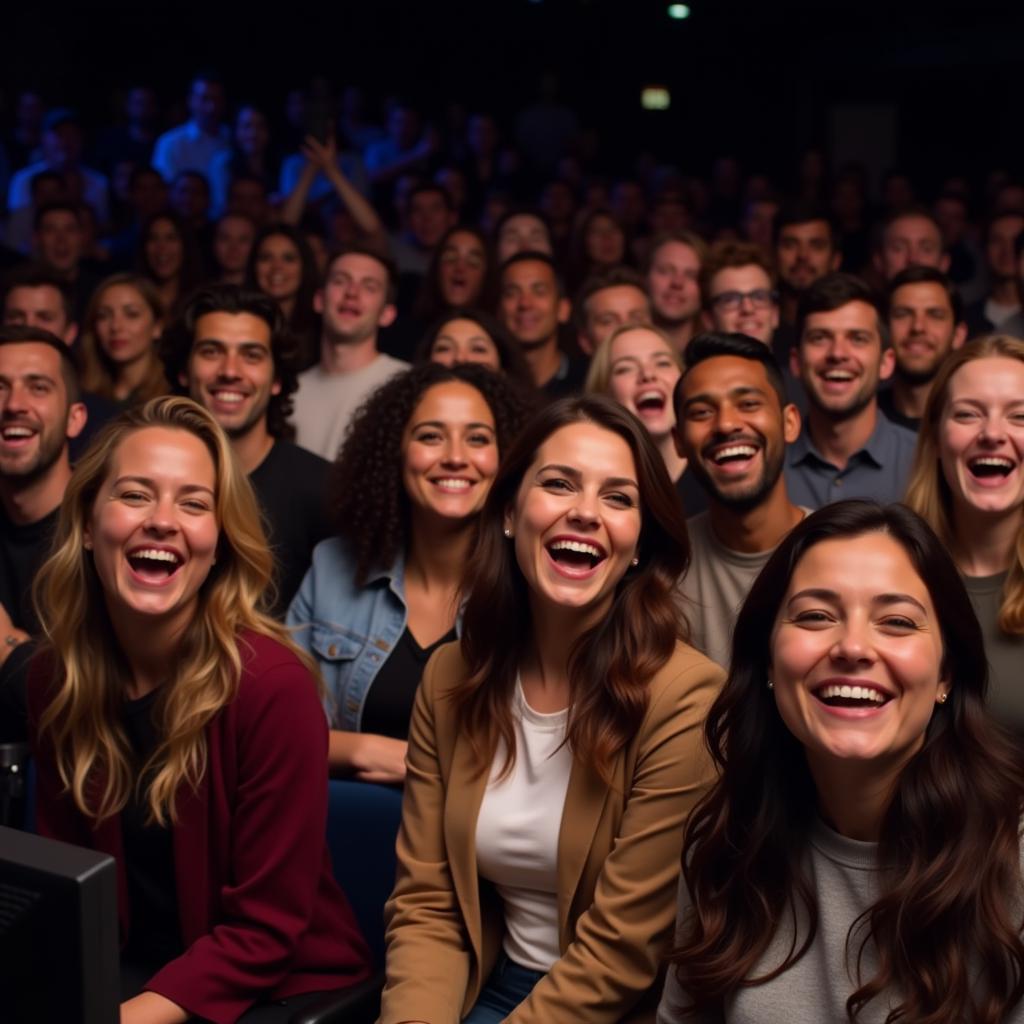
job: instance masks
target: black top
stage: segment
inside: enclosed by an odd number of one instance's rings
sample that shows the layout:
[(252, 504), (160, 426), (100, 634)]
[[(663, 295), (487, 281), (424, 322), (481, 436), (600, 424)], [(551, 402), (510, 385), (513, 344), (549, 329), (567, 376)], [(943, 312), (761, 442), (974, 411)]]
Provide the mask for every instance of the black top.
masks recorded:
[(359, 731), (407, 740), (414, 699), (427, 659), (441, 645), (457, 638), (454, 628), (428, 647), (421, 647), (406, 627), (390, 654), (373, 679), (364, 704)]
[[(135, 790), (121, 814), (121, 826), (131, 923), (127, 942), (122, 955), (128, 961), (158, 968), (181, 954), (183, 949), (177, 910), (175, 866), (172, 829), (147, 822), (149, 812), (145, 786)], [(153, 713), (160, 690), (155, 689), (139, 699), (125, 701), (122, 712), (122, 722), (131, 746), (138, 774), (159, 743), (159, 732), (153, 720)]]
[(15, 626), (30, 634), (39, 633), (39, 625), (31, 600), (31, 587), (38, 570), (47, 557), (58, 515), (58, 508), (34, 523), (23, 525), (12, 524), (0, 506), (0, 600)]
[(275, 557), (277, 597), (271, 613), (282, 619), (311, 562), (313, 547), (330, 533), (327, 520), (326, 491), (330, 463), (316, 454), (284, 440), (277, 440), (263, 461), (249, 476), (264, 516), (270, 544)]
[(553, 400), (564, 397), (578, 395), (583, 393), (588, 366), (586, 361), (562, 352), (560, 356), (560, 365), (554, 376), (538, 389), (544, 399)]
[(880, 388), (877, 394), (877, 404), (887, 419), (916, 433), (920, 428), (921, 419), (906, 416), (896, 409), (894, 403), (894, 396), (891, 387)]

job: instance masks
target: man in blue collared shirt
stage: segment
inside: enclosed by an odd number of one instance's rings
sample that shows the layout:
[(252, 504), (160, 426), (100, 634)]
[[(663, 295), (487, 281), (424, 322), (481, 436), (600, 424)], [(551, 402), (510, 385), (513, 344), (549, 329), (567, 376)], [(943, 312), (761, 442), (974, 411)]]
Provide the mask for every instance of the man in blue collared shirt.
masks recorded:
[(879, 382), (890, 377), (895, 364), (879, 302), (869, 287), (854, 275), (835, 273), (818, 280), (802, 295), (797, 316), (797, 343), (791, 353), (791, 369), (807, 391), (809, 408), (802, 432), (787, 454), (786, 479), (791, 499), (797, 504), (815, 508), (844, 498), (869, 498), (884, 502), (901, 501), (910, 471), (916, 439), (913, 433), (890, 422), (878, 409), (876, 394)]
[(205, 71), (193, 79), (189, 99), (190, 121), (166, 132), (157, 139), (154, 147), (152, 163), (169, 184), (183, 171), (198, 171), (209, 179), (209, 167), (214, 156), (229, 148), (229, 130), (223, 121), (226, 104), (224, 86), (218, 76)]

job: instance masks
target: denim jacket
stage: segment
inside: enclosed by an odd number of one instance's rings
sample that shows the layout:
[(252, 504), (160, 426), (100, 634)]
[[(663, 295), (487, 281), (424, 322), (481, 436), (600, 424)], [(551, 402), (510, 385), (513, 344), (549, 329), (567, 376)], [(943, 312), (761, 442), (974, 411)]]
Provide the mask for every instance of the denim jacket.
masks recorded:
[(372, 573), (363, 587), (355, 585), (355, 563), (344, 540), (332, 537), (319, 543), (314, 550), (311, 566), (288, 610), (286, 621), (292, 629), (295, 642), (315, 657), (329, 693), (328, 714), (332, 728), (360, 732), (362, 711), (372, 682), (406, 628), (407, 610), (404, 595), (404, 558), (400, 555), (390, 570)]

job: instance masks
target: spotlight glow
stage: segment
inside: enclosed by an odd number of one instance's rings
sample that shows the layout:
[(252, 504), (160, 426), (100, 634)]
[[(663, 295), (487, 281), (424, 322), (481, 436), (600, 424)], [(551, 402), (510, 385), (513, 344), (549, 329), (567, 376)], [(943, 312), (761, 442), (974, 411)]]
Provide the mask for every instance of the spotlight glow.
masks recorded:
[(669, 109), (670, 105), (670, 94), (667, 88), (659, 86), (649, 86), (642, 89), (641, 100), (641, 105), (643, 109), (651, 111), (663, 111)]
[(678, 20), (683, 20), (688, 18), (691, 12), (688, 5), (680, 3), (673, 3), (668, 6), (668, 15), (671, 19)]

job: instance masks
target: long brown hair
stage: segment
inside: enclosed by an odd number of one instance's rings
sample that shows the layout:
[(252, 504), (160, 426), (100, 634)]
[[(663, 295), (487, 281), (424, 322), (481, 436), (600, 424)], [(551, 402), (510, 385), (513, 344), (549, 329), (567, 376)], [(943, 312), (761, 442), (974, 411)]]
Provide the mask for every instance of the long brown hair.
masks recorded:
[[(81, 354), (82, 366), (81, 385), (84, 390), (113, 400), (117, 379), (117, 366), (102, 348), (96, 330), (98, 316), (103, 297), (114, 286), (124, 286), (133, 288), (151, 312), (157, 324), (163, 322), (165, 312), (155, 286), (147, 278), (131, 273), (117, 273), (105, 279), (97, 288), (90, 300), (85, 317), (85, 328), (81, 342)], [(158, 349), (158, 343), (154, 339), (149, 356), (147, 373), (132, 396), (135, 403), (141, 404), (152, 398), (169, 393), (170, 387)]]
[(637, 567), (628, 571), (618, 586), (608, 616), (577, 639), (568, 663), (571, 700), (567, 738), (573, 753), (608, 781), (612, 759), (635, 733), (647, 708), (647, 683), (669, 658), (678, 639), (686, 639), (688, 630), (673, 598), (674, 588), (689, 564), (690, 549), (685, 522), (662, 458), (641, 422), (611, 399), (600, 395), (560, 399), (536, 413), (504, 457), (480, 518), (478, 540), (465, 573), (462, 651), (469, 668), (467, 679), (452, 692), (461, 726), (467, 733), (481, 772), (491, 764), (500, 739), (509, 753), (505, 769), (511, 768), (515, 754), (511, 699), (523, 650), (528, 646), (531, 630), (527, 585), (503, 529), (504, 517), (540, 447), (557, 429), (588, 421), (620, 436), (630, 448), (635, 463), (640, 494), (641, 524)]
[[(925, 519), (950, 549), (955, 548), (956, 536), (953, 517), (953, 496), (939, 461), (939, 443), (940, 423), (948, 403), (951, 379), (956, 372), (969, 362), (987, 358), (1009, 358), (1024, 362), (1024, 342), (1009, 335), (995, 334), (978, 338), (947, 356), (933, 382), (919, 430), (914, 462), (904, 502)], [(998, 624), (1003, 633), (1013, 636), (1024, 636), (1024, 514), (1017, 538), (1014, 557), (1005, 583)]]
[[(868, 941), (876, 948), (878, 969), (873, 978), (859, 980), (846, 1005), (851, 1022), (875, 998), (890, 992), (900, 1001), (884, 1020), (928, 1024), (997, 1024), (1024, 994), (1024, 944), (1021, 940), (1020, 816), (1024, 802), (1024, 756), (985, 712), (986, 666), (982, 634), (961, 578), (943, 545), (924, 521), (903, 506), (849, 500), (828, 506), (805, 519), (780, 543), (752, 587), (735, 624), (729, 680), (710, 711), (705, 730), (709, 749), (720, 770), (719, 781), (688, 818), (683, 849), (684, 872), (693, 910), (685, 922), (682, 943), (670, 956), (694, 1010), (720, 1007), (729, 993), (779, 977), (805, 954), (814, 939), (818, 918), (817, 896), (802, 866), (818, 804), (802, 745), (785, 726), (766, 685), (774, 624), (796, 565), (812, 546), (826, 540), (886, 531), (904, 549), (933, 600), (943, 643), (943, 674), (950, 679), (949, 700), (933, 712), (921, 749), (902, 770), (881, 826), (877, 860), (882, 868), (879, 898), (849, 927), (848, 948), (863, 936), (855, 961), (859, 975)], [(797, 934), (782, 963), (760, 976), (751, 976), (781, 925), (805, 920), (805, 935)]]
[[(262, 612), (273, 567), (254, 494), (221, 428), (207, 410), (186, 398), (166, 396), (124, 413), (103, 429), (73, 473), (61, 505), (53, 553), (37, 574), (33, 592), (54, 674), (54, 697), (41, 718), (41, 731), (51, 734), (59, 775), (82, 813), (99, 821), (122, 810), (134, 788), (146, 783), (150, 817), (159, 824), (175, 820), (175, 796), (182, 783), (196, 787), (206, 768), (205, 727), (236, 694), (241, 672), (239, 633), (249, 631), (266, 635), (289, 647), (311, 671), (310, 659), (295, 648), (285, 628)], [(200, 589), (198, 612), (185, 631), (170, 678), (161, 688), (159, 703), (161, 741), (141, 773), (133, 767), (118, 710), (127, 682), (125, 665), (111, 624), (99, 576), (84, 544), (85, 532), (98, 493), (120, 445), (129, 434), (148, 427), (162, 427), (189, 432), (205, 444), (214, 463), (216, 480), (215, 510), (220, 532), (216, 564)]]

